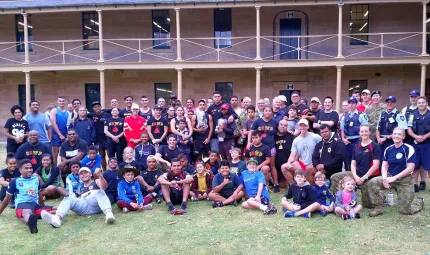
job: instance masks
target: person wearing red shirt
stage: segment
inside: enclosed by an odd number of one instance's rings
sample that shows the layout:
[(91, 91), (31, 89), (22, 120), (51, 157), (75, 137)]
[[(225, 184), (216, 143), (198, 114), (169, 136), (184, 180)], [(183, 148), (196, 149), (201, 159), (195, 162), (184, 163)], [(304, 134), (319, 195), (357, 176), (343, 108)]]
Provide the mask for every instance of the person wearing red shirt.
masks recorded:
[(142, 132), (146, 131), (146, 119), (143, 117), (139, 116), (139, 105), (133, 103), (132, 108), (132, 115), (124, 119), (124, 135), (126, 139), (127, 143), (127, 146), (132, 148), (134, 149), (141, 142), (140, 137)]
[(371, 94), (369, 90), (367, 89), (366, 89), (362, 91), (361, 94), (362, 103), (358, 105), (357, 106), (357, 110), (364, 113), (367, 107), (372, 104), (371, 98)]

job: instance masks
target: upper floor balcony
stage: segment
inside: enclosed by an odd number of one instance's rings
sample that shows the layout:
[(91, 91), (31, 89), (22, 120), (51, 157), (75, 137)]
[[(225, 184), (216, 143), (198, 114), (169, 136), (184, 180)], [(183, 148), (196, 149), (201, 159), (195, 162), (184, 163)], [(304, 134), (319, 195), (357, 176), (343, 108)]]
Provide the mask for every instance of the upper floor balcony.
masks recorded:
[(59, 68), (63, 65), (81, 65), (105, 63), (129, 64), (134, 63), (154, 64), (175, 63), (203, 63), (217, 63), (252, 62), (259, 61), (263, 63), (288, 61), (295, 63), (301, 61), (320, 62), (324, 65), (324, 60), (353, 59), (397, 59), (426, 56), (426, 11), (426, 7), (419, 3), (358, 4), (305, 6), (291, 8), (287, 6), (276, 7), (274, 2), (273, 6), (246, 8), (187, 9), (119, 10), (80, 12), (26, 13), (22, 15), (0, 15), (0, 67), (4, 69), (24, 65), (28, 67), (50, 65)]

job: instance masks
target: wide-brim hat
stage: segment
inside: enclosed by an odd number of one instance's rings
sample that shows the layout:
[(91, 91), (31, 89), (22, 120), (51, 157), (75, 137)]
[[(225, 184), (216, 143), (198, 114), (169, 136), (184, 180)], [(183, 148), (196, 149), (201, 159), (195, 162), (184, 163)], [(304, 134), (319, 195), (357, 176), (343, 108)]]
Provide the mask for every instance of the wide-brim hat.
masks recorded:
[(124, 173), (129, 171), (133, 171), (135, 175), (135, 177), (141, 174), (140, 170), (132, 166), (128, 165), (127, 165), (123, 167), (118, 171), (118, 177), (123, 178)]

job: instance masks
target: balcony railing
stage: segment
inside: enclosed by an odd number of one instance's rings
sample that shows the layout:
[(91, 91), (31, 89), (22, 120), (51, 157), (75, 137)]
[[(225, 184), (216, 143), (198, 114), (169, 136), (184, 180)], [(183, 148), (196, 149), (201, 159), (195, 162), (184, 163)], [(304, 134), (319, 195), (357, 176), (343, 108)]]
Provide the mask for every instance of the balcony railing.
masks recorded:
[[(342, 34), (342, 54), (345, 59), (408, 57), (420, 56), (422, 52), (422, 32), (395, 32), (389, 33)], [(333, 33), (328, 35), (278, 36), (260, 36), (260, 49), (262, 61), (290, 61), (332, 59), (338, 57), (338, 35)], [(222, 37), (180, 38), (181, 50), (181, 60), (185, 62), (219, 62), (252, 61), (257, 58), (256, 42), (257, 36), (250, 36), (246, 37)], [(170, 62), (178, 60), (177, 38), (136, 38), (122, 39), (103, 39), (103, 61), (109, 63), (139, 63)], [(46, 64), (70, 64), (95, 63), (100, 60), (99, 50), (84, 50), (85, 45), (94, 48), (98, 48), (99, 40), (55, 40), (51, 41), (31, 41), (33, 50), (29, 55), (29, 65)], [(0, 42), (0, 65), (20, 65), (25, 61), (23, 52), (16, 52), (16, 48), (23, 43), (9, 42)]]

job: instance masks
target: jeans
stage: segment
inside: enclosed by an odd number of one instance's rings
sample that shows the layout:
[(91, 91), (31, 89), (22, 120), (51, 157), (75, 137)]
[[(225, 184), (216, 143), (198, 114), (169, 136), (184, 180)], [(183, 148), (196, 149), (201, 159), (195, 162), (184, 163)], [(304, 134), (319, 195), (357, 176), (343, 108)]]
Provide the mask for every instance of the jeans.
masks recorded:
[(110, 201), (106, 194), (104, 190), (100, 190), (91, 191), (91, 194), (83, 198), (78, 198), (71, 196), (65, 197), (59, 205), (57, 210), (57, 214), (64, 218), (71, 209), (74, 212), (79, 215), (89, 215), (94, 214), (111, 212), (112, 210)]

